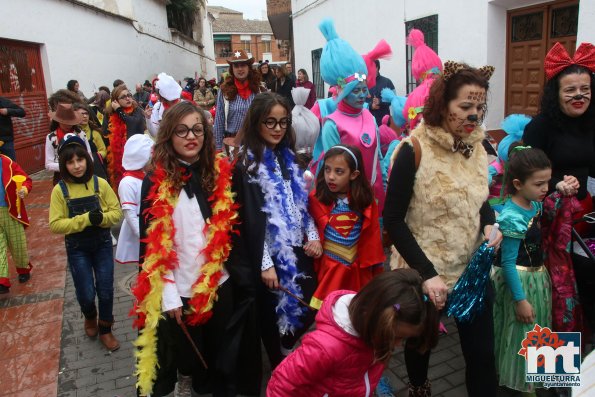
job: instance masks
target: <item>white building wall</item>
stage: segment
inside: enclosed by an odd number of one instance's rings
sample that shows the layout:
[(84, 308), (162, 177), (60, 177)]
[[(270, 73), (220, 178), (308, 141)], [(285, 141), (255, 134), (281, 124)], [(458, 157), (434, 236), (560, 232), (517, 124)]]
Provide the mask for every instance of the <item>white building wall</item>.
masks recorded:
[[(67, 80), (74, 79), (79, 80), (80, 88), (87, 96), (92, 95), (94, 88), (104, 84), (110, 87), (116, 78), (124, 80), (130, 88), (134, 90), (134, 84), (151, 78), (163, 70), (178, 80), (200, 73), (201, 63), (197, 44), (172, 35), (167, 27), (165, 2), (161, 0), (131, 0), (134, 16), (134, 21), (109, 15), (93, 9), (60, 0), (24, 0), (20, 1), (0, 0), (0, 6), (3, 15), (11, 15), (0, 23), (0, 37), (42, 44), (42, 56), (47, 93), (66, 87)], [(206, 61), (214, 70), (214, 59), (211, 55)]]
[(595, 44), (595, 0), (581, 0), (579, 4), (579, 17), (578, 26), (577, 41), (577, 45), (583, 42), (589, 42)]
[[(333, 16), (339, 36), (345, 39), (360, 53), (366, 53), (379, 40), (383, 38), (393, 47), (393, 59), (382, 62), (381, 74), (392, 80), (399, 95), (406, 95), (406, 52), (405, 22), (438, 14), (438, 54), (443, 61), (450, 60), (463, 61), (473, 66), (493, 65), (497, 69), (490, 81), (489, 109), (485, 123), (487, 129), (498, 129), (501, 121), (504, 117), (506, 70), (506, 18), (508, 10), (547, 2), (538, 0), (429, 0), (425, 1), (411, 0), (376, 0), (363, 3), (358, 0), (321, 0), (314, 3), (310, 0), (292, 0), (295, 58), (297, 68), (305, 68), (310, 74), (312, 69), (311, 50), (324, 47), (325, 41), (317, 26), (324, 17)], [(595, 0), (581, 0), (579, 10), (578, 43), (584, 41), (595, 42)]]
[[(206, 64), (206, 71), (203, 76), (208, 80), (212, 78), (217, 76), (215, 60), (215, 52), (213, 34), (213, 27), (214, 17), (210, 16), (205, 10), (206, 17), (203, 24), (203, 41), (204, 49), (203, 49), (205, 56), (209, 58), (209, 60)], [(211, 58), (214, 61), (210, 61)]]
[[(318, 28), (320, 21), (327, 16), (332, 16), (339, 36), (348, 41), (359, 53), (364, 54), (371, 50), (379, 40), (384, 38), (391, 46), (394, 54), (392, 59), (381, 63), (381, 74), (391, 79), (400, 95), (404, 95), (405, 85), (405, 65), (404, 56), (405, 42), (404, 38), (405, 30), (403, 22), (403, 11), (401, 2), (377, 0), (372, 2), (362, 2), (358, 0), (324, 0), (317, 2), (313, 8), (304, 8), (311, 4), (312, 0), (292, 0), (294, 49), (295, 53), (295, 69), (304, 68), (312, 77), (312, 64), (311, 51), (324, 47), (326, 41)], [(378, 15), (382, 15), (383, 20), (388, 22), (381, 22)]]

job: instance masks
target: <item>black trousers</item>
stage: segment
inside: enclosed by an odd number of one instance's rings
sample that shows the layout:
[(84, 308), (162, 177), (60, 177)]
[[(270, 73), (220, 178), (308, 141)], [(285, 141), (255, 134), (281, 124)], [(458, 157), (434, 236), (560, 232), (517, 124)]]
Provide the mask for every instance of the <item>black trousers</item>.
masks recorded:
[[(301, 319), (303, 326), (294, 334), (280, 335), (277, 324), (277, 315), (275, 310), (278, 300), (276, 293), (268, 289), (263, 284), (258, 297), (258, 308), (261, 338), (266, 350), (272, 370), (282, 361), (284, 357), (281, 352), (281, 344), (286, 348), (291, 349), (295, 344), (313, 323), (316, 312), (308, 309), (306, 313)], [(297, 257), (297, 270), (307, 276), (306, 278), (300, 278), (297, 281), (301, 288), (303, 295), (303, 301), (309, 302), (317, 286), (317, 280), (313, 265), (313, 259), (307, 256), (302, 247), (294, 247), (294, 251)]]
[[(177, 324), (176, 320), (168, 317), (159, 321), (158, 329), (158, 347), (157, 352), (159, 367), (157, 371), (157, 378), (154, 385), (152, 396), (158, 397), (167, 395), (173, 391), (177, 378), (178, 371), (183, 375), (192, 376), (192, 386), (195, 392), (202, 394), (211, 393), (215, 396), (226, 396), (225, 378), (222, 373), (219, 353), (222, 347), (224, 331), (232, 311), (232, 289), (230, 281), (226, 281), (218, 289), (218, 300), (214, 303), (213, 315), (206, 324), (198, 326), (186, 325), (188, 331), (199, 351), (205, 360), (209, 368), (205, 369), (181, 327)], [(188, 298), (182, 298), (185, 311), (188, 307)]]
[[(484, 310), (471, 321), (467, 323), (456, 322), (462, 350), (466, 365), (466, 386), (469, 397), (496, 397), (498, 385), (495, 363), (494, 344), (493, 308), (494, 294), (492, 284), (488, 283)], [(404, 352), (407, 370), (411, 384), (415, 386), (422, 386), (427, 379), (430, 355), (431, 351), (421, 354), (412, 348), (407, 348), (407, 344)]]
[[(595, 333), (595, 264), (589, 258), (576, 254), (572, 254), (572, 261), (575, 274), (579, 297), (580, 302), (583, 308), (583, 312), (585, 317), (585, 324), (592, 333)], [(589, 339), (591, 339), (591, 335), (585, 335), (584, 337), (583, 343), (589, 343)]]

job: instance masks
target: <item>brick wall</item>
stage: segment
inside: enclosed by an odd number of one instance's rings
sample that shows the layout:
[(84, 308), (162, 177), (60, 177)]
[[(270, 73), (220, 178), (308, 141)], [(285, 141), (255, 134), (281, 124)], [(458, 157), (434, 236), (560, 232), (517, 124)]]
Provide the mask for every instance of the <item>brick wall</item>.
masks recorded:
[[(260, 60), (264, 60), (262, 56), (263, 52), (265, 52), (265, 44), (261, 39), (261, 34), (256, 35), (251, 35), (250, 47), (250, 51), (256, 62)], [(272, 59), (269, 59), (270, 62), (280, 62), (287, 61), (288, 57), (278, 47), (275, 37), (271, 34), (270, 48), (272, 55)], [(222, 50), (230, 47), (230, 42), (215, 42), (215, 55), (217, 64), (225, 64), (228, 58), (219, 56), (222, 55)], [(231, 52), (244, 47), (239, 34), (233, 34), (231, 37)]]

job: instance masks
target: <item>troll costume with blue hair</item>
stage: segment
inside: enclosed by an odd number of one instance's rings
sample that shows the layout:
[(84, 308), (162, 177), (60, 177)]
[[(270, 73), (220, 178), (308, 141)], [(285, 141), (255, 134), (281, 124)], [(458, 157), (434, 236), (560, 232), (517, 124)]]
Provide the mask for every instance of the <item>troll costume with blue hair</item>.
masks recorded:
[[(392, 54), (392, 50), (389, 44), (382, 38), (375, 46), (374, 48), (367, 53), (362, 55), (364, 61), (368, 72), (366, 76), (366, 83), (368, 88), (370, 89), (376, 85), (376, 79), (378, 72), (375, 63), (376, 60), (383, 59), (389, 59)], [(337, 82), (331, 84), (332, 97), (318, 100), (317, 101), (311, 110), (321, 121), (336, 110), (337, 106)], [(368, 108), (368, 104), (366, 101), (365, 107)]]
[(364, 58), (353, 49), (349, 43), (339, 37), (331, 19), (325, 19), (320, 23), (319, 27), (327, 41), (322, 53), (320, 64), (321, 76), (326, 83), (338, 86), (337, 103), (337, 109), (323, 119), (323, 125), (313, 153), (313, 159), (320, 164), (325, 152), (332, 147), (339, 144), (353, 145), (359, 148), (362, 154), (364, 174), (370, 182), (381, 214), (383, 209), (385, 194), (382, 175), (380, 144), (375, 118), (364, 106), (368, 91), (366, 83), (368, 71)]
[(390, 88), (384, 88), (381, 92), (381, 101), (390, 104), (390, 115), (384, 117), (389, 119), (385, 122), (383, 117), (383, 123), (379, 128), (379, 132), (383, 157), (382, 163), (383, 173), (387, 179), (391, 166), (392, 162), (391, 158), (396, 148), (402, 139), (407, 136), (406, 125), (406, 121), (402, 114), (407, 98), (396, 94)]
[(531, 121), (531, 117), (523, 114), (513, 114), (506, 117), (501, 123), (501, 127), (507, 134), (499, 143), (497, 148), (498, 158), (488, 165), (488, 180), (490, 188), (489, 200), (491, 207), (497, 211), (501, 209), (504, 199), (504, 193), (502, 190), (502, 186), (505, 168), (508, 161), (508, 153), (511, 145), (516, 142), (521, 141), (524, 131), (525, 126)]

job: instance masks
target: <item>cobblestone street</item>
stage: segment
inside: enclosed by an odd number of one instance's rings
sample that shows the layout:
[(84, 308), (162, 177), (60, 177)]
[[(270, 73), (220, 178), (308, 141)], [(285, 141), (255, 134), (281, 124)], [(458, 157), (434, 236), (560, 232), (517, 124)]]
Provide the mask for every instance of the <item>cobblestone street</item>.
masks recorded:
[[(134, 365), (132, 341), (136, 338), (136, 331), (132, 329), (132, 319), (128, 317), (132, 302), (129, 286), (137, 272), (135, 265), (115, 265), (114, 314), (116, 321), (114, 332), (121, 344), (121, 348), (113, 353), (107, 352), (97, 339), (89, 339), (84, 335), (83, 319), (76, 300), (73, 281), (67, 272), (63, 236), (51, 234), (47, 223), (52, 179), (45, 172), (34, 176), (34, 188), (26, 203), (31, 219), (31, 227), (26, 230), (33, 269), (31, 282), (20, 285), (11, 266), (11, 293), (0, 297), (0, 345), (3, 351), (1, 358), (4, 371), (0, 371), (1, 396), (33, 397), (38, 396), (87, 397), (135, 396), (133, 369)], [(453, 322), (449, 319), (446, 323), (449, 335), (443, 335), (431, 358), (430, 377), (433, 382), (433, 392), (434, 396), (464, 397), (464, 363), (458, 343), (458, 335)], [(402, 351), (397, 351), (386, 372), (399, 397), (406, 396), (406, 371)]]

